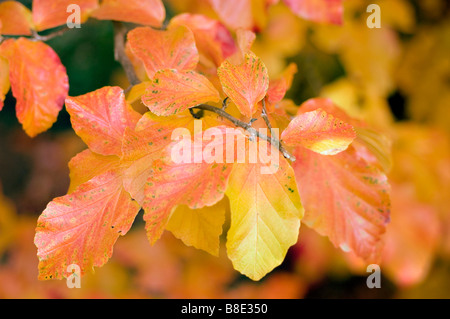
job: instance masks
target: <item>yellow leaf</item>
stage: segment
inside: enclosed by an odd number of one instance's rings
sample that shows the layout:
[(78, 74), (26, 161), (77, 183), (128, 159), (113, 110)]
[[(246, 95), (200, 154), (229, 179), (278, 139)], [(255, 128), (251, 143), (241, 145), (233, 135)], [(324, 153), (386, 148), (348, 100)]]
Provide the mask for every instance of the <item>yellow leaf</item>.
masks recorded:
[(227, 207), (227, 200), (225, 198), (212, 207), (206, 207), (199, 209), (191, 209), (185, 205), (178, 206), (171, 216), (166, 228), (168, 230), (172, 232), (174, 236), (182, 240), (186, 245), (201, 249), (213, 255), (218, 256), (219, 254), (220, 235), (222, 234), (222, 227), (225, 221), (225, 215)]
[[(227, 246), (228, 256), (232, 260), (234, 268), (253, 280), (259, 280), (273, 269), (282, 263), (289, 248), (297, 242), (300, 220), (303, 216), (303, 210), (298, 193), (293, 170), (287, 161), (283, 156), (279, 156), (279, 168), (272, 174), (265, 174), (260, 170), (264, 165), (260, 163), (252, 164), (246, 163), (234, 165), (226, 193), (230, 200), (231, 214), (231, 226), (227, 235)], [(268, 142), (259, 141), (258, 145)], [(279, 151), (272, 148), (272, 152)]]

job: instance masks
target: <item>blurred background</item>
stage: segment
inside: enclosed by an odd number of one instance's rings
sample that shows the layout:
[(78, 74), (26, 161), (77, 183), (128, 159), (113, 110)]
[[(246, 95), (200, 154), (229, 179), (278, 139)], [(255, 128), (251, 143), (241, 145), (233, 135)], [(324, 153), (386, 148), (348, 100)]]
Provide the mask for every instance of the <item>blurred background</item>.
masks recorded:
[[(450, 298), (450, 3), (445, 0), (353, 0), (344, 2), (344, 24), (340, 26), (321, 25), (298, 18), (284, 5), (278, 4), (268, 10), (264, 28), (259, 29), (253, 51), (262, 58), (272, 76), (277, 76), (291, 62), (297, 63), (299, 69), (288, 96), (297, 105), (312, 97), (329, 97), (353, 116), (362, 119), (387, 136), (392, 142), (391, 168), (389, 176), (392, 187), (391, 223), (387, 226), (386, 241), (381, 268), (382, 276), (381, 289), (369, 289), (366, 285), (367, 274), (364, 262), (335, 248), (327, 239), (302, 225), (298, 243), (291, 248), (283, 264), (259, 282), (254, 282), (234, 271), (223, 244), (219, 259), (187, 246), (167, 232), (152, 248), (146, 238), (141, 213), (137, 218), (132, 230), (115, 245), (113, 257), (105, 266), (82, 278), (82, 289), (68, 289), (65, 281), (38, 281), (36, 249), (33, 242), (37, 218), (53, 198), (66, 194), (69, 183), (68, 161), (86, 146), (73, 132), (68, 114), (63, 110), (54, 126), (48, 131), (31, 140), (24, 132), (15, 117), (15, 100), (9, 92), (0, 119), (0, 298)], [(68, 72), (71, 96), (81, 95), (107, 85), (129, 86), (124, 73), (114, 60), (112, 22), (91, 19), (81, 27), (47, 42), (59, 55)], [(166, 0), (165, 4), (168, 18), (182, 12), (202, 13), (215, 17), (203, 0)], [(368, 29), (366, 8), (371, 3), (381, 5), (381, 29)], [(30, 8), (32, 1), (20, 1)]]

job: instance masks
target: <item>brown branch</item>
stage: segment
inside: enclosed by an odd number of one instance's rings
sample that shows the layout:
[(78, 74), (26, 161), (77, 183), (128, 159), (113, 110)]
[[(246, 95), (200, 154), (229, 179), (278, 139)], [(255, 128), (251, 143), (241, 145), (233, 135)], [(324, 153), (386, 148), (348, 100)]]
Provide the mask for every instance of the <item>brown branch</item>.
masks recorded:
[(128, 31), (122, 22), (113, 21), (114, 27), (114, 40), (115, 60), (119, 62), (122, 66), (131, 85), (132, 86), (136, 85), (141, 83), (135, 72), (132, 64), (125, 52), (125, 38)]
[(32, 40), (41, 41), (48, 41), (54, 38), (62, 35), (71, 29), (67, 27), (65, 27), (63, 28), (46, 35), (39, 35), (36, 30), (32, 30)]
[(206, 104), (202, 104), (194, 107), (196, 109), (209, 111), (217, 114), (220, 116), (225, 118), (236, 126), (244, 129), (248, 131), (251, 136), (255, 136), (259, 138), (268, 142), (278, 148), (285, 158), (292, 161), (296, 160), (294, 156), (289, 153), (278, 140), (275, 136), (269, 137), (266, 135), (261, 133), (257, 130), (251, 126), (251, 124), (241, 121), (219, 108)]
[[(20, 37), (23, 37), (31, 40), (32, 41), (44, 41), (42, 42), (48, 41), (54, 38), (62, 35), (71, 29), (67, 27), (65, 27), (53, 32), (46, 35), (41, 35), (35, 30), (31, 30), (32, 35), (30, 36), (21, 35)], [(0, 37), (0, 43), (8, 39), (17, 39), (18, 36), (13, 36), (3, 35), (1, 36)]]

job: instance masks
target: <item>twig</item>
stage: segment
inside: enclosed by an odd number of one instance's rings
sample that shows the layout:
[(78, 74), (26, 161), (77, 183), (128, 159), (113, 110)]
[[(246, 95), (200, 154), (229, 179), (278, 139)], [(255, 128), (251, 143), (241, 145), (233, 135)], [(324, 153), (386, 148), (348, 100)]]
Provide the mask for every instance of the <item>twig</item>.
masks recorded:
[(32, 30), (32, 39), (38, 41), (47, 41), (59, 36), (63, 35), (63, 34), (71, 29), (67, 27), (65, 27), (49, 34), (45, 35), (39, 35), (36, 30)]
[(228, 107), (229, 101), (229, 97), (226, 97), (223, 101), (222, 106), (222, 110), (224, 110)]
[(131, 85), (133, 86), (141, 83), (134, 70), (134, 68), (130, 60), (127, 56), (125, 52), (125, 37), (128, 31), (126, 27), (121, 22), (113, 21), (114, 27), (114, 40), (115, 60), (119, 62), (122, 66)]
[[(275, 135), (273, 135), (271, 125), (265, 113), (266, 125), (267, 123), (271, 131), (271, 137), (266, 136), (251, 126), (252, 121), (249, 123), (242, 122), (225, 111), (229, 101), (227, 97), (222, 104), (222, 108), (215, 107), (207, 104), (202, 104), (189, 109), (191, 115), (195, 118), (200, 118), (204, 115), (200, 112), (194, 113), (193, 109), (204, 110), (215, 113), (233, 123), (235, 126), (240, 127), (248, 131), (253, 136), (255, 136), (268, 142), (279, 149), (283, 156), (291, 161), (295, 161), (295, 157), (290, 154), (283, 146)], [(126, 73), (128, 79), (131, 85), (136, 85), (141, 83), (135, 72), (132, 64), (125, 52), (124, 40), (128, 31), (122, 23), (118, 22), (114, 22), (115, 42), (115, 57), (118, 62), (120, 62)], [(264, 113), (265, 111), (265, 103), (263, 99)]]
[[(44, 41), (42, 42), (48, 41), (54, 38), (62, 35), (66, 32), (70, 30), (70, 28), (66, 27), (63, 28), (53, 32), (46, 35), (41, 35), (35, 30), (31, 30), (32, 35), (30, 36), (21, 35), (21, 37), (27, 38), (31, 40), (32, 41)], [(0, 36), (0, 43), (8, 39), (16, 39), (17, 37), (18, 36), (13, 36), (4, 35)]]
[(271, 133), (272, 138), (273, 137), (275, 136), (270, 122), (268, 118), (266, 107), (265, 101), (265, 97), (262, 101), (262, 111), (261, 115), (265, 122)]
[(294, 156), (289, 153), (278, 140), (276, 137), (269, 137), (266, 135), (261, 133), (257, 130), (251, 126), (251, 124), (241, 121), (237, 119), (223, 110), (219, 108), (210, 105), (204, 104), (193, 107), (197, 109), (209, 111), (217, 114), (225, 118), (236, 126), (244, 129), (248, 131), (252, 136), (256, 136), (261, 139), (266, 141), (275, 146), (276, 146), (286, 159), (288, 159), (292, 161), (296, 160)]

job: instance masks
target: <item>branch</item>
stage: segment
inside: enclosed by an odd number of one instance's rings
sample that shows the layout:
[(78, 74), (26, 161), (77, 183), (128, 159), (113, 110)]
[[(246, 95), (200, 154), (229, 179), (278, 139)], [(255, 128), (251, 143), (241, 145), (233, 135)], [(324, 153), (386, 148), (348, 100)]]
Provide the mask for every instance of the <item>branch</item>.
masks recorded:
[(36, 30), (32, 30), (32, 40), (41, 41), (47, 41), (59, 36), (63, 35), (63, 34), (71, 29), (66, 26), (66, 27), (63, 28), (49, 34), (45, 35), (39, 35)]
[(132, 86), (136, 85), (141, 83), (135, 72), (132, 64), (125, 52), (125, 37), (128, 31), (126, 27), (121, 22), (113, 21), (114, 27), (114, 40), (115, 60), (119, 62), (122, 66), (131, 85)]
[(262, 103), (262, 111), (261, 115), (270, 131), (271, 132), (271, 136), (273, 137), (275, 136), (270, 122), (268, 118), (267, 113), (265, 101), (265, 98), (263, 98)]
[[(31, 30), (32, 34), (33, 35), (29, 36), (22, 35), (19, 37), (24, 37), (31, 40), (32, 41), (44, 41), (42, 42), (48, 41), (54, 38), (62, 35), (71, 29), (67, 27), (65, 27), (53, 32), (46, 35), (41, 35), (35, 30)], [(17, 36), (13, 36), (3, 35), (1, 36), (0, 37), (0, 43), (7, 39), (17, 39)]]
[(248, 131), (250, 135), (255, 136), (268, 142), (278, 148), (285, 158), (292, 161), (296, 160), (294, 156), (289, 153), (278, 140), (275, 136), (269, 137), (261, 133), (257, 130), (251, 126), (251, 124), (241, 121), (219, 108), (210, 105), (202, 104), (194, 107), (196, 109), (209, 111), (217, 114), (225, 118), (234, 124), (235, 126), (240, 127)]

